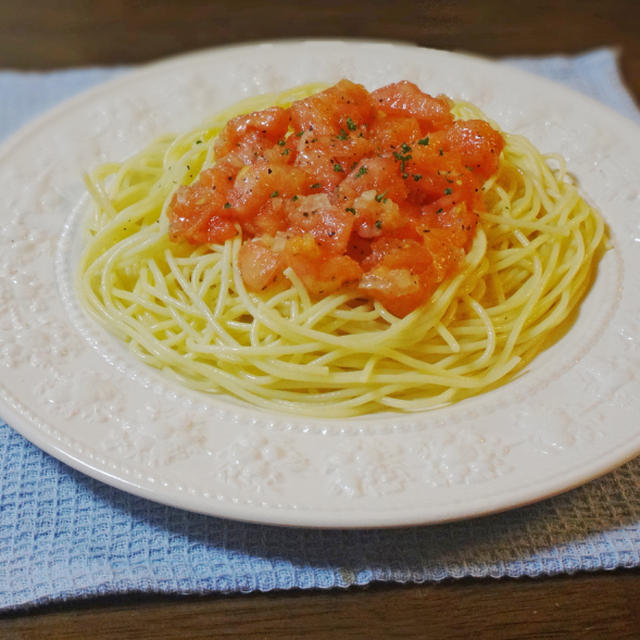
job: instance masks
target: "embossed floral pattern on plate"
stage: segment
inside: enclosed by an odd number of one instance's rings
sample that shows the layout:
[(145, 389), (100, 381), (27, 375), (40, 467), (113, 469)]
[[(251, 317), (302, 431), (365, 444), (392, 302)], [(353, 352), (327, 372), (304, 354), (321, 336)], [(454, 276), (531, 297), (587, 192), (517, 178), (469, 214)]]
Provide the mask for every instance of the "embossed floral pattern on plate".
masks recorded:
[[(620, 464), (640, 450), (638, 367), (640, 363), (640, 199), (636, 177), (640, 171), (640, 133), (613, 113), (566, 90), (518, 72), (463, 56), (397, 45), (319, 42), (266, 44), (204, 52), (155, 65), (88, 92), (37, 121), (0, 148), (0, 185), (6, 204), (0, 216), (0, 414), (36, 444), (79, 469), (116, 486), (159, 501), (215, 515), (292, 525), (347, 526), (399, 525), (450, 520), (508, 508), (566, 489)], [(430, 91), (474, 101), (506, 129), (528, 134), (543, 151), (562, 152), (590, 197), (603, 211), (612, 230), (613, 250), (606, 255), (574, 326), (558, 343), (538, 357), (520, 378), (491, 392), (452, 406), (420, 414), (367, 416), (348, 420), (311, 419), (265, 412), (224, 397), (207, 396), (192, 392), (141, 364), (81, 311), (74, 296), (74, 269), (86, 204), (81, 172), (105, 160), (126, 157), (163, 132), (183, 130), (245, 95), (278, 90), (310, 80), (331, 82), (347, 75), (372, 87), (401, 78), (411, 79)]]

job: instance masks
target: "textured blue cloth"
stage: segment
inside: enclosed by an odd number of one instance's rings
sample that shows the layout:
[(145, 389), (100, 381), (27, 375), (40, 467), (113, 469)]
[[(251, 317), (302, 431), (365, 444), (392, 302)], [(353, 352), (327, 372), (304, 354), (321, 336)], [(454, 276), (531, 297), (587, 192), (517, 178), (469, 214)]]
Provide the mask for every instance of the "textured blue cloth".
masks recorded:
[[(0, 610), (95, 595), (134, 592), (194, 593), (267, 591), (276, 589), (345, 587), (378, 581), (421, 582), (463, 577), (535, 576), (640, 566), (640, 458), (605, 477), (554, 499), (499, 515), (445, 525), (394, 530), (350, 531), (297, 530), (240, 523), (192, 514), (129, 495), (80, 474), (40, 451), (0, 421)], [(113, 69), (87, 69), (40, 74), (0, 72), (0, 139), (39, 112), (70, 95), (121, 71)], [(604, 101), (625, 115), (640, 121), (640, 116), (619, 78), (614, 52), (599, 50), (579, 57), (508, 61), (531, 71), (550, 76)]]

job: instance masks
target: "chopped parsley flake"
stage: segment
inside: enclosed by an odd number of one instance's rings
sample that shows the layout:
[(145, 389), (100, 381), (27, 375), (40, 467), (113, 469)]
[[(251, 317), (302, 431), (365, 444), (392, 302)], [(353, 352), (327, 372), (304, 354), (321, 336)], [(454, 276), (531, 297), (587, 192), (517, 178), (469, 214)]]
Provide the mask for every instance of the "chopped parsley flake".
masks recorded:
[(380, 220), (376, 220), (375, 223), (375, 225), (377, 229), (381, 229), (382, 227), (382, 221)]
[(429, 145), (429, 138), (428, 136), (418, 141), (418, 144), (424, 146)]
[(346, 140), (348, 137), (348, 135), (344, 129), (342, 129), (341, 128), (340, 133), (337, 137), (338, 139), (342, 140)]
[(314, 189), (322, 187), (320, 183), (313, 183), (310, 188)]
[(338, 172), (342, 172), (344, 171), (342, 167), (339, 163), (335, 163), (333, 166), (334, 171)]
[(283, 146), (285, 145), (285, 141), (282, 139), (277, 142), (278, 145)]
[(408, 144), (404, 143), (401, 146), (402, 151), (405, 153), (407, 153), (411, 151), (411, 147)]
[(446, 188), (444, 192), (446, 196), (447, 195), (450, 195), (452, 193), (452, 189), (450, 188)]
[(299, 197), (297, 196), (299, 195), (295, 195), (292, 197), (292, 201), (297, 201)]
[(351, 207), (347, 207), (346, 206), (345, 211), (352, 213), (354, 215), (356, 215), (356, 211), (355, 208)]
[(421, 174), (413, 174), (412, 176), (413, 178), (416, 182), (423, 178)]
[(357, 128), (357, 126), (349, 116), (347, 119), (347, 126), (350, 131), (355, 131)]
[(362, 165), (356, 175), (356, 178), (360, 177), (365, 174), (366, 174), (368, 170), (366, 166)]
[(395, 152), (394, 150), (393, 155), (396, 160), (400, 161), (402, 174), (405, 174), (405, 163), (413, 157), (409, 154), (403, 155), (396, 151)]
[(227, 209), (231, 207), (231, 204), (228, 202), (226, 202), (223, 207), (225, 209)]
[(279, 196), (279, 192), (277, 190), (273, 192), (270, 196), (272, 198), (278, 197)]
[(388, 191), (389, 190), (385, 190), (384, 192), (375, 196), (375, 200), (378, 202), (386, 202), (386, 195)]

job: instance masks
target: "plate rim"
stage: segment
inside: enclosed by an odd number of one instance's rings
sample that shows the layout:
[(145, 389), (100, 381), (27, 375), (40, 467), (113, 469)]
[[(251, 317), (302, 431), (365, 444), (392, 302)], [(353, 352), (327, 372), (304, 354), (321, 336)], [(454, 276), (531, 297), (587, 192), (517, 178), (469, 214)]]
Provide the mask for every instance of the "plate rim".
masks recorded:
[[(640, 431), (623, 445), (618, 445), (601, 457), (599, 466), (582, 473), (576, 472), (571, 481), (562, 483), (560, 487), (549, 481), (556, 488), (532, 489), (528, 495), (519, 490), (522, 498), (507, 505), (487, 505), (480, 509), (458, 509), (439, 518), (430, 517), (427, 521), (418, 515), (398, 518), (399, 512), (391, 511), (388, 518), (382, 510), (376, 518), (369, 510), (365, 516), (357, 516), (352, 521), (342, 513), (332, 519), (324, 515), (321, 522), (310, 512), (299, 511), (291, 513), (283, 510), (272, 513), (267, 508), (257, 512), (255, 506), (216, 504), (215, 510), (203, 509), (199, 499), (194, 499), (185, 494), (176, 498), (164, 496), (156, 489), (124, 479), (93, 466), (49, 439), (46, 434), (28, 421), (4, 399), (0, 398), (3, 416), (9, 425), (41, 449), (80, 472), (124, 491), (171, 506), (209, 515), (266, 524), (323, 528), (363, 528), (396, 527), (442, 523), (509, 510), (563, 493), (603, 475), (627, 462), (640, 454)], [(632, 127), (632, 135), (640, 136), (640, 126), (606, 105), (565, 86), (527, 72), (509, 68), (496, 62), (466, 54), (424, 48), (413, 44), (371, 40), (292, 39), (252, 43), (244, 43), (183, 53), (146, 64), (110, 79), (69, 98), (35, 118), (8, 137), (0, 146), (0, 161), (5, 158), (8, 151), (22, 140), (31, 136), (47, 123), (86, 101), (90, 101), (104, 93), (109, 93), (119, 86), (132, 83), (139, 77), (145, 77), (172, 66), (178, 67), (196, 60), (223, 52), (266, 46), (313, 44), (318, 46), (340, 44), (360, 46), (409, 47), (416, 51), (431, 52), (445, 57), (452, 56), (482, 65), (499, 66), (505, 73), (532, 77), (537, 84), (547, 84), (555, 92), (563, 93), (588, 105), (590, 109), (598, 110), (614, 120), (618, 126)], [(363, 517), (371, 523), (362, 524)], [(281, 517), (288, 513), (294, 518)]]

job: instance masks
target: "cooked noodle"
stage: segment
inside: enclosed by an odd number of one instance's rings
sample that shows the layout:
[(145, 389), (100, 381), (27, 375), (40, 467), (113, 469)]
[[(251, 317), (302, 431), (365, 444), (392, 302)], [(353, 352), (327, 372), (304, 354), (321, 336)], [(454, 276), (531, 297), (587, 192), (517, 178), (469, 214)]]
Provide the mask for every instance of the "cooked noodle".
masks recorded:
[[(170, 242), (166, 210), (178, 185), (194, 182), (202, 168), (213, 165), (212, 141), (231, 116), (277, 104), (284, 106), (319, 89), (308, 85), (280, 95), (256, 97), (220, 115), (203, 127), (177, 137), (165, 136), (125, 162), (103, 165), (85, 180), (95, 203), (89, 226), (89, 239), (79, 267), (78, 292), (86, 308), (110, 331), (126, 341), (141, 360), (170, 374), (188, 386), (206, 392), (224, 392), (258, 406), (301, 414), (338, 417), (384, 410), (418, 411), (449, 403), (484, 390), (512, 376), (553, 340), (579, 303), (588, 285), (606, 233), (601, 216), (582, 199), (558, 156), (542, 156), (525, 138), (507, 134), (498, 173), (485, 184), (486, 213), (481, 213), (475, 239), (458, 274), (438, 286), (429, 303), (399, 319), (376, 303), (364, 300), (356, 292), (338, 293), (313, 301), (291, 268), (285, 271), (286, 280), (259, 294), (246, 290), (237, 265), (240, 236), (221, 245), (199, 246)], [(453, 111), (458, 118), (487, 118), (472, 105), (458, 102)]]

